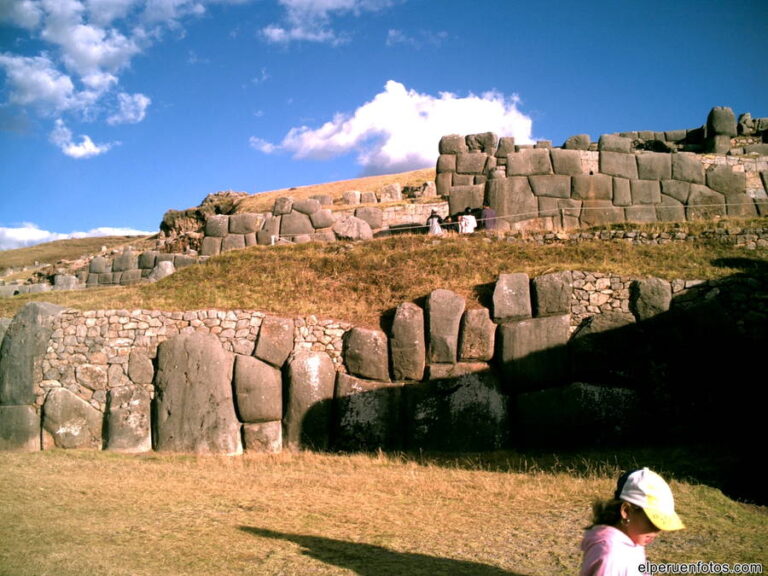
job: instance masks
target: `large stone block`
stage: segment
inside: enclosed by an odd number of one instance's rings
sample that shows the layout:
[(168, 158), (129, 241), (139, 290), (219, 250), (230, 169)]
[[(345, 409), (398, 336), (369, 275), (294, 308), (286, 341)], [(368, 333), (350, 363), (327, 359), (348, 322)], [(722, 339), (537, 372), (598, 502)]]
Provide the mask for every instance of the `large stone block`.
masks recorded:
[(282, 450), (282, 421), (273, 421), (271, 422), (263, 422), (243, 425), (244, 448), (249, 452), (258, 453), (280, 453)]
[(295, 201), (292, 206), (293, 211), (296, 211), (309, 216), (321, 209), (321, 205), (319, 201), (315, 199), (304, 199)]
[(553, 173), (549, 149), (523, 149), (507, 156), (507, 176), (516, 176), (545, 175)]
[(510, 178), (500, 178), (489, 180), (486, 186), (487, 192), (487, 200), (490, 206), (495, 210), (497, 217), (511, 223), (536, 218), (539, 211), (537, 198), (532, 191), (527, 177), (512, 177)]
[(569, 314), (571, 309), (571, 303), (573, 295), (573, 284), (571, 271), (563, 271), (546, 274), (533, 278), (531, 285), (532, 300), (534, 313), (538, 317)]
[(246, 213), (241, 213), (239, 214), (234, 214), (229, 216), (229, 233), (232, 234), (244, 234), (242, 235), (258, 232), (261, 228), (264, 221), (264, 214)]
[(485, 188), (485, 184), (478, 184), (480, 185), (454, 186), (450, 189), (449, 203), (449, 208), (450, 214), (456, 214), (464, 211), (468, 207), (472, 209), (478, 209), (482, 207), (483, 203)]
[(471, 134), (467, 135), (465, 139), (469, 152), (476, 151), (485, 153), (492, 156), (495, 154), (499, 141), (498, 136), (492, 132), (483, 132), (485, 133)]
[(726, 196), (727, 214), (729, 217), (748, 218), (755, 217), (758, 215), (757, 206), (754, 200), (745, 194), (738, 194)]
[(275, 202), (273, 206), (272, 214), (275, 216), (282, 216), (288, 214), (292, 211), (293, 207), (294, 199), (289, 197), (279, 197)]
[(650, 205), (643, 205), (639, 204), (626, 207), (625, 210), (625, 218), (627, 222), (644, 223), (650, 223), (657, 222), (657, 207), (660, 204)]
[(630, 286), (630, 309), (638, 321), (647, 320), (659, 314), (669, 310), (672, 298), (672, 290), (671, 285), (668, 281), (658, 278), (652, 277), (633, 281)]
[(467, 153), (461, 153), (457, 155), (456, 170), (458, 173), (465, 174), (482, 174), (485, 172), (488, 161), (488, 155), (480, 152), (469, 152)]
[(279, 368), (285, 363), (293, 349), (294, 345), (294, 323), (292, 319), (272, 316), (268, 316), (263, 319), (259, 332), (258, 340), (255, 347), (254, 356), (270, 364)]
[(137, 453), (146, 452), (152, 450), (151, 427), (151, 400), (149, 392), (142, 386), (128, 385), (113, 388), (108, 391), (107, 404), (106, 450), (130, 453)]
[(424, 313), (422, 308), (412, 303), (407, 302), (399, 305), (396, 310), (392, 325), (390, 342), (392, 361), (393, 376), (396, 381), (411, 380), (419, 381), (423, 379), (426, 360), (426, 345), (424, 327)]
[(225, 215), (211, 215), (206, 219), (205, 230), (205, 236), (222, 237), (226, 236), (229, 232), (229, 216)]
[(656, 220), (662, 222), (681, 222), (685, 221), (685, 209), (684, 204), (672, 197), (662, 194), (661, 197), (661, 202), (656, 207)]
[(112, 271), (112, 266), (111, 262), (102, 256), (96, 256), (90, 261), (89, 266), (89, 272), (92, 274), (102, 274), (107, 273)]
[(601, 152), (612, 152), (626, 154), (631, 153), (633, 148), (633, 141), (631, 138), (610, 134), (604, 134), (600, 136), (598, 143), (598, 150)]
[(533, 175), (529, 177), (532, 190), (535, 196), (540, 197), (544, 196), (565, 199), (570, 198), (571, 192), (571, 177), (562, 175)]
[(658, 204), (661, 200), (660, 196), (661, 192), (659, 182), (654, 180), (630, 180), (630, 184), (632, 204), (637, 205), (645, 205)]
[(34, 405), (36, 401), (35, 388), (35, 367), (39, 365), (48, 348), (48, 342), (53, 330), (52, 325), (55, 318), (65, 308), (53, 304), (41, 302), (29, 302), (13, 318), (6, 331), (0, 347), (0, 405)]
[(687, 202), (690, 192), (691, 183), (677, 180), (663, 180), (661, 183), (661, 194), (668, 196), (683, 204)]
[(611, 200), (613, 197), (613, 177), (604, 174), (588, 175), (581, 174), (571, 177), (571, 197), (578, 200)]
[(707, 220), (726, 215), (725, 197), (721, 194), (705, 186), (696, 184), (692, 184), (686, 208), (686, 216), (688, 220)]
[(336, 220), (332, 227), (333, 231), (339, 239), (354, 240), (369, 240), (373, 238), (373, 234), (370, 225), (363, 220), (352, 216), (342, 216)]
[(142, 274), (141, 270), (137, 269), (130, 269), (122, 272), (120, 276), (120, 284), (124, 286), (133, 285), (139, 283), (142, 279)]
[(610, 201), (592, 200), (584, 200), (582, 205), (581, 216), (581, 225), (585, 227), (602, 227), (608, 225), (624, 222), (625, 218), (624, 209), (613, 205)]
[(462, 318), (459, 349), (459, 358), (460, 362), (489, 361), (494, 357), (496, 325), (491, 319), (487, 308), (466, 310)]
[(697, 184), (705, 184), (705, 175), (703, 167), (696, 154), (681, 152), (672, 155), (672, 179)]
[(617, 152), (601, 151), (599, 159), (600, 172), (604, 174), (630, 179), (638, 179), (637, 163), (635, 154), (626, 154)]
[(561, 315), (506, 322), (499, 326), (499, 357), (509, 389), (518, 391), (535, 389), (564, 383), (568, 378), (568, 354), (566, 346), (570, 335), (570, 315)]
[(449, 197), (453, 184), (453, 180), (454, 172), (438, 172), (436, 175), (436, 181), (437, 194), (442, 197)]
[(436, 169), (437, 173), (456, 172), (457, 164), (457, 156), (454, 154), (440, 154), (438, 158), (437, 163)]
[(329, 438), (331, 427), (332, 410), (336, 373), (331, 357), (322, 352), (299, 351), (289, 362), (287, 368), (287, 380), (284, 417), (284, 446), (294, 450), (305, 448), (323, 450), (329, 448)]
[(625, 178), (613, 177), (612, 179), (613, 187), (613, 204), (616, 206), (628, 206), (632, 204), (631, 189), (630, 180)]
[(571, 176), (584, 174), (581, 160), (581, 155), (578, 149), (571, 150), (565, 149), (552, 149), (550, 152), (554, 173), (558, 174)]
[(129, 354), (128, 365), (128, 376), (133, 383), (143, 385), (148, 385), (152, 383), (154, 376), (154, 367), (152, 361), (147, 354), (137, 348), (133, 348)]
[(461, 135), (454, 134), (448, 135), (442, 137), (439, 142), (439, 154), (455, 154), (467, 152), (468, 150), (466, 143), (465, 137)]
[(496, 156), (498, 159), (502, 159), (506, 160), (507, 156), (511, 153), (515, 152), (515, 137), (501, 137), (498, 143), (498, 147), (496, 151)]
[(706, 127), (707, 129), (707, 137), (722, 135), (732, 137), (737, 136), (737, 124), (734, 112), (730, 107), (713, 107), (708, 114)]
[(579, 134), (567, 138), (562, 147), (567, 150), (575, 150), (584, 151), (589, 150), (591, 143), (591, 138), (589, 134)]
[(345, 364), (351, 374), (364, 378), (382, 381), (389, 381), (389, 359), (388, 340), (386, 334), (379, 330), (355, 327), (345, 334), (344, 349)]
[(384, 185), (378, 192), (379, 198), (381, 202), (400, 202), (402, 199), (402, 189), (400, 184), (396, 182)]
[(240, 355), (236, 355), (234, 367), (234, 386), (237, 410), (240, 420), (245, 423), (255, 423), (281, 420), (283, 411), (282, 394), (282, 379), (280, 370), (253, 357)]
[(297, 211), (293, 211), (283, 215), (281, 220), (280, 233), (281, 237), (286, 237), (291, 240), (294, 236), (307, 234), (311, 234), (315, 231), (310, 219), (306, 214)]
[(637, 155), (638, 178), (642, 180), (667, 180), (671, 178), (672, 168), (671, 155), (666, 153), (646, 152)]
[(335, 220), (333, 213), (331, 210), (323, 208), (313, 213), (310, 218), (312, 224), (315, 229), (321, 229), (328, 228), (332, 226)]
[(338, 372), (335, 393), (337, 408), (337, 419), (335, 423), (334, 448), (342, 450), (363, 450), (396, 449), (401, 447), (400, 401), (402, 384), (366, 380)]
[(458, 352), (458, 341), (461, 318), (465, 309), (465, 299), (451, 291), (442, 289), (438, 289), (429, 294), (427, 301), (426, 310), (428, 319), (429, 333), (428, 358), (431, 363), (456, 363)]
[(43, 448), (47, 449), (55, 447), (69, 449), (101, 449), (103, 441), (102, 437), (103, 419), (101, 412), (67, 389), (61, 388), (55, 388), (50, 391), (46, 397), (43, 407)]
[(383, 210), (377, 207), (367, 206), (369, 207), (360, 207), (355, 210), (355, 217), (367, 222), (371, 229), (381, 229), (383, 226)]
[(513, 273), (511, 274), (500, 274), (495, 286), (493, 296), (493, 316), (496, 321), (513, 320), (523, 318), (530, 318), (532, 314), (532, 307), (530, 293), (530, 280), (527, 274), (521, 273)]
[(221, 249), (223, 238), (224, 237), (205, 236), (202, 241), (201, 246), (201, 250), (200, 254), (203, 256), (215, 256), (221, 253)]
[(41, 422), (35, 406), (30, 405), (22, 406), (0, 406), (0, 451), (13, 450), (28, 452), (41, 450)]
[(139, 254), (129, 249), (127, 249), (113, 259), (112, 269), (113, 272), (118, 272), (134, 270), (138, 269), (138, 264)]
[(232, 388), (233, 354), (224, 350), (216, 336), (198, 333), (180, 334), (159, 344), (157, 356), (157, 373), (155, 379), (156, 397), (155, 401), (156, 415), (154, 422), (156, 449), (160, 451), (236, 454), (242, 453), (240, 426), (236, 416)]
[(176, 270), (173, 262), (169, 261), (161, 261), (153, 268), (147, 277), (147, 280), (151, 282), (155, 282), (173, 274)]
[(746, 192), (746, 172), (735, 172), (730, 166), (724, 165), (717, 165), (710, 168), (706, 171), (706, 185), (710, 188), (727, 196), (742, 194)]
[(145, 251), (139, 254), (138, 263), (138, 267), (142, 269), (147, 269), (151, 270), (155, 267), (157, 260), (158, 252), (154, 251)]

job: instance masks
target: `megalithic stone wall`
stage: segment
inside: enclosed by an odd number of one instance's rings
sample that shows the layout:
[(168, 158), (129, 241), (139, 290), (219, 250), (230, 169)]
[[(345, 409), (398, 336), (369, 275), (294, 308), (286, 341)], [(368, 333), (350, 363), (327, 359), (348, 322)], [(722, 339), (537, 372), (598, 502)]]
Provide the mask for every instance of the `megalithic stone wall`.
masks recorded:
[[(494, 291), (492, 308), (466, 309), (463, 297), (439, 288), (427, 296), (425, 309), (410, 302), (399, 306), (389, 332), (314, 318), (279, 318), (252, 311), (80, 311), (29, 303), (9, 324), (0, 349), (0, 449), (84, 448), (136, 452), (153, 449), (202, 453), (278, 452), (284, 448), (485, 450), (544, 439), (610, 441), (631, 437), (642, 417), (663, 419), (698, 432), (697, 421), (713, 430), (714, 410), (722, 405), (748, 415), (758, 404), (746, 382), (768, 340), (765, 277), (736, 277), (705, 283), (628, 278), (575, 271), (551, 273), (532, 279), (523, 274), (501, 274)], [(725, 378), (738, 383), (739, 393), (731, 397), (716, 384)], [(742, 423), (723, 420), (729, 435), (753, 420), (745, 418)], [(718, 359), (699, 368), (693, 358)]]

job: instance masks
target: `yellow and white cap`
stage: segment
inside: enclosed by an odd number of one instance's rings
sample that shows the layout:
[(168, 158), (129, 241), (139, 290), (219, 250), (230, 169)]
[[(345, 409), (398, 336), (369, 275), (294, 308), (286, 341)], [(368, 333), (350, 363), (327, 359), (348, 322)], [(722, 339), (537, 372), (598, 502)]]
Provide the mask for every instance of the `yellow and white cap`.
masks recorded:
[(651, 522), (659, 529), (665, 531), (682, 530), (685, 526), (675, 511), (674, 500), (670, 487), (659, 475), (645, 467), (622, 476), (619, 480), (616, 492), (616, 498), (641, 507)]

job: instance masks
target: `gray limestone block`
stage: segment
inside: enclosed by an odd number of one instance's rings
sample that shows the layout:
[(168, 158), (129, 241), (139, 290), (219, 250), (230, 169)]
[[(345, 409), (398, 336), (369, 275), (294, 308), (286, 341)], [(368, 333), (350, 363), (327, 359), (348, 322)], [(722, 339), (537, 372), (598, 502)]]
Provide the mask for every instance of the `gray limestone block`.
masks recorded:
[(174, 264), (170, 261), (161, 261), (155, 266), (147, 277), (149, 281), (153, 282), (158, 281), (172, 274), (176, 271)]
[(176, 270), (181, 269), (185, 267), (194, 265), (198, 263), (197, 257), (189, 255), (175, 254), (173, 259), (173, 263)]
[(379, 197), (381, 202), (398, 202), (402, 200), (402, 189), (400, 183), (391, 183), (382, 187), (379, 191)]
[(432, 363), (456, 363), (458, 355), (458, 343), (460, 324), (466, 303), (464, 298), (451, 291), (443, 289), (436, 289), (428, 295), (426, 308), (429, 338), (428, 349), (428, 361)]
[(0, 406), (0, 451), (16, 450), (26, 452), (40, 451), (41, 447), (41, 422), (40, 417), (34, 405), (16, 405), (12, 406)]
[(727, 214), (730, 217), (745, 218), (757, 217), (758, 213), (757, 207), (755, 201), (745, 193), (744, 194), (730, 195), (726, 196)]
[(389, 349), (387, 336), (383, 331), (356, 327), (346, 333), (344, 341), (344, 357), (347, 370), (353, 375), (372, 380), (389, 381)]
[(685, 152), (672, 154), (672, 178), (678, 180), (695, 184), (705, 184), (705, 175), (703, 167), (696, 154)]
[(76, 276), (72, 275), (64, 274), (57, 274), (54, 276), (53, 287), (54, 290), (73, 290), (77, 289), (81, 287), (79, 280)]
[(538, 217), (538, 204), (536, 196), (534, 195), (527, 177), (512, 177), (510, 178), (500, 178), (489, 180), (486, 186), (487, 196), (487, 202), (495, 211), (498, 218), (512, 223)]
[(401, 428), (400, 415), (401, 383), (394, 383), (366, 380), (342, 373), (337, 373), (335, 393), (336, 403), (336, 418), (334, 424), (334, 448), (341, 450), (364, 450), (371, 451), (379, 449), (397, 449), (401, 447), (400, 432)]
[(332, 402), (334, 395), (336, 372), (331, 357), (322, 352), (299, 351), (288, 363), (286, 374), (286, 390), (284, 420), (284, 445), (293, 451), (302, 448), (321, 450), (329, 448), (329, 439), (332, 423)]
[(285, 215), (291, 213), (294, 201), (293, 198), (287, 197), (280, 197), (274, 202), (272, 214), (274, 216), (280, 216)]
[(283, 443), (282, 436), (282, 421), (277, 421), (248, 424), (243, 424), (243, 435), (244, 447), (246, 451), (254, 453), (262, 453), (273, 454), (281, 452)]
[(496, 324), (491, 320), (488, 308), (466, 310), (462, 318), (459, 347), (459, 362), (480, 361), (485, 362), (493, 359), (495, 344)]
[(154, 268), (157, 260), (158, 252), (154, 251), (145, 251), (139, 254), (138, 263), (138, 267), (142, 269), (148, 269), (150, 270)]
[(506, 446), (509, 439), (509, 416), (508, 411), (509, 399), (503, 392), (498, 379), (486, 364), (458, 364), (447, 368), (450, 374), (423, 384), (410, 385), (403, 388), (406, 426), (406, 448), (410, 450), (420, 449), (462, 451), (495, 450)]
[(601, 151), (599, 157), (600, 173), (631, 179), (638, 179), (636, 155), (609, 151)]
[(205, 236), (220, 237), (226, 236), (229, 232), (229, 216), (225, 215), (210, 215), (206, 220), (205, 228), (204, 232)]
[(686, 139), (687, 134), (687, 130), (681, 129), (683, 130), (674, 130), (665, 132), (664, 139), (669, 142), (679, 142)]
[(511, 389), (519, 391), (564, 383), (568, 378), (568, 355), (566, 346), (570, 335), (570, 315), (560, 315), (505, 322), (499, 326), (499, 357), (507, 384)]
[(515, 137), (501, 137), (498, 143), (498, 147), (496, 153), (496, 157), (500, 159), (506, 159), (508, 155), (515, 152)]
[(647, 142), (650, 141), (654, 140), (656, 137), (656, 133), (653, 131), (646, 130), (642, 131), (638, 131), (638, 138)]
[[(732, 147), (731, 136), (718, 134), (713, 136), (708, 136), (706, 143), (706, 151), (711, 153), (726, 154), (730, 152)], [(741, 149), (736, 149), (736, 153), (740, 154), (742, 153)]]
[(450, 196), (450, 192), (453, 185), (452, 180), (454, 173), (450, 172), (446, 172), (442, 173), (436, 173), (436, 184), (438, 196), (445, 197)]
[(661, 194), (672, 198), (683, 204), (687, 202), (690, 192), (691, 183), (678, 180), (663, 180), (661, 183)]
[(323, 229), (315, 232), (312, 236), (312, 240), (318, 242), (336, 242), (336, 236), (332, 229)]
[(360, 203), (361, 199), (361, 192), (354, 190), (349, 191), (342, 192), (342, 200), (344, 204), (349, 205), (356, 205)]
[(493, 315), (495, 320), (502, 321), (532, 317), (532, 309), (530, 293), (530, 280), (527, 274), (521, 273), (513, 273), (511, 274), (500, 274), (495, 286), (493, 296)]
[(572, 274), (568, 270), (541, 275), (532, 279), (531, 286), (532, 301), (534, 313), (538, 317), (569, 314), (573, 295), (573, 287)]
[(589, 150), (591, 144), (591, 140), (590, 135), (586, 134), (579, 134), (567, 138), (562, 147), (567, 150)]
[(315, 200), (319, 202), (321, 207), (333, 205), (333, 199), (331, 195), (325, 194), (317, 194), (309, 197), (311, 200)]
[(426, 359), (426, 345), (424, 325), (424, 311), (418, 305), (408, 302), (398, 304), (392, 324), (390, 342), (393, 376), (396, 381), (410, 380), (421, 381), (424, 375)]
[(564, 387), (529, 392), (518, 395), (514, 415), (519, 435), (518, 441), (527, 446), (592, 446), (602, 443), (612, 444), (634, 438), (648, 421), (643, 418), (638, 392), (632, 390), (593, 385), (577, 382)]
[(713, 107), (708, 114), (706, 128), (708, 137), (718, 135), (723, 135), (732, 137), (737, 135), (737, 124), (735, 115), (733, 111), (730, 107)]
[(611, 176), (603, 174), (589, 175), (582, 174), (571, 177), (571, 197), (580, 200), (611, 200), (613, 197), (613, 180)]
[(664, 222), (685, 222), (685, 208), (682, 202), (670, 196), (663, 194), (661, 196), (661, 202), (656, 207), (656, 215), (657, 221)]
[(458, 173), (467, 174), (481, 174), (485, 171), (488, 160), (488, 155), (479, 151), (475, 152), (461, 153), (457, 155), (456, 170)]
[(260, 230), (264, 220), (264, 214), (248, 213), (241, 213), (237, 214), (234, 214), (229, 217), (229, 234), (244, 234), (255, 233)]
[(638, 178), (642, 180), (663, 180), (671, 178), (671, 155), (666, 153), (648, 152), (644, 152), (637, 155), (637, 160)]
[(223, 237), (207, 236), (203, 238), (201, 248), (200, 254), (203, 256), (215, 256), (221, 253), (221, 249)]
[(373, 238), (373, 234), (370, 225), (363, 220), (352, 216), (342, 216), (333, 223), (332, 230), (339, 239), (350, 240), (368, 240)]
[(312, 234), (314, 230), (310, 219), (307, 215), (297, 211), (293, 211), (288, 214), (283, 214), (280, 229), (280, 236), (291, 238), (294, 236), (305, 234)]
[(102, 434), (103, 424), (103, 417), (100, 411), (67, 389), (63, 388), (54, 388), (47, 394), (43, 408), (42, 426), (43, 430), (43, 448), (88, 449), (101, 449), (103, 442)]
[(89, 265), (89, 272), (93, 274), (103, 274), (112, 271), (112, 264), (109, 260), (102, 256), (95, 256), (91, 261)]
[(151, 359), (147, 354), (139, 349), (135, 348), (130, 351), (128, 362), (128, 376), (134, 384), (143, 385), (148, 385), (152, 383), (154, 376), (154, 366)]
[(361, 194), (361, 203), (366, 204), (374, 204), (378, 203), (378, 199), (375, 192), (369, 191), (362, 191)]
[(710, 188), (727, 196), (742, 194), (746, 193), (746, 172), (735, 172), (730, 166), (724, 165), (717, 165), (709, 168), (706, 172), (706, 185)]
[(289, 318), (270, 316), (266, 316), (263, 320), (259, 331), (258, 340), (255, 347), (254, 356), (276, 367), (282, 367), (293, 350), (294, 346), (294, 322)]
[(142, 386), (127, 385), (110, 389), (108, 395), (106, 421), (106, 450), (130, 453), (138, 453), (147, 452), (152, 449), (151, 432), (151, 400), (149, 392)]
[(237, 410), (241, 422), (248, 423), (254, 423), (281, 420), (283, 411), (282, 394), (282, 379), (280, 370), (271, 365), (250, 356), (236, 355), (235, 359), (233, 380)]
[(660, 200), (661, 189), (659, 181), (651, 180), (630, 180), (630, 186), (632, 202), (633, 205), (643, 205), (658, 204)]
[(627, 222), (646, 223), (652, 223), (657, 222), (657, 212), (656, 207), (660, 204), (658, 203), (654, 205), (646, 204), (629, 206), (625, 208), (625, 219)]
[(449, 199), (449, 210), (451, 214), (456, 214), (460, 212), (464, 212), (466, 208), (477, 209), (482, 208), (485, 190), (485, 185), (481, 184), (479, 185), (455, 186), (451, 189)]
[(140, 269), (133, 269), (122, 272), (120, 279), (120, 284), (124, 286), (131, 285), (139, 283), (142, 279), (142, 273)]
[(608, 225), (620, 223), (625, 221), (625, 213), (622, 207), (613, 205), (610, 201), (594, 200), (584, 200), (582, 206), (580, 220), (583, 227), (600, 227)]
[(751, 144), (744, 147), (744, 154), (758, 154), (762, 156), (768, 156), (768, 143), (754, 143), (756, 144)]
[(138, 263), (138, 254), (132, 250), (127, 249), (115, 257), (113, 261), (112, 268), (113, 272), (117, 272), (135, 270), (139, 268)]
[(571, 176), (584, 174), (581, 160), (581, 155), (578, 150), (560, 149), (552, 149), (550, 152), (554, 173)]
[(652, 277), (633, 281), (630, 285), (630, 295), (629, 306), (637, 321), (642, 321), (647, 320), (661, 313), (666, 312), (670, 309), (672, 297), (672, 290), (671, 285), (668, 281), (658, 278)]
[(563, 200), (558, 198), (557, 203), (557, 208), (561, 217), (561, 226), (565, 229), (571, 229), (579, 227), (579, 219), (581, 214), (582, 202), (581, 200), (569, 199)]
[(323, 208), (310, 215), (310, 219), (313, 227), (317, 230), (331, 227), (335, 220), (334, 216), (332, 211), (328, 209)]
[(471, 134), (466, 136), (465, 140), (469, 151), (476, 151), (485, 153), (492, 156), (494, 155), (498, 146), (499, 140), (498, 136), (492, 132), (484, 132), (486, 133)]
[(158, 253), (156, 260), (156, 263), (167, 261), (173, 262), (175, 254)]
[(317, 211), (321, 209), (321, 205), (319, 201), (314, 199), (306, 199), (294, 201), (293, 206), (293, 211), (299, 212), (303, 214), (310, 215)]
[(157, 361), (154, 435), (157, 451), (200, 453), (237, 454), (242, 452), (240, 425), (236, 415), (232, 388), (233, 354), (224, 350), (218, 338), (211, 334), (189, 333), (175, 336), (159, 344), (157, 354)]
[(381, 229), (383, 226), (383, 211), (381, 208), (370, 206), (357, 208), (355, 211), (354, 216), (368, 223), (368, 224), (372, 230), (377, 229)]
[(725, 196), (705, 186), (696, 184), (692, 184), (686, 207), (686, 220), (706, 220), (726, 216)]
[(221, 250), (222, 253), (234, 250), (245, 249), (245, 236), (242, 234), (229, 234), (222, 239)]
[(539, 197), (544, 196), (558, 198), (569, 198), (571, 195), (571, 180), (570, 176), (560, 175), (533, 175), (528, 177), (534, 194)]
[(507, 176), (516, 176), (545, 175), (553, 173), (549, 149), (541, 148), (543, 149), (523, 149), (507, 156)]
[(437, 196), (437, 192), (436, 185), (434, 181), (426, 181), (422, 186), (420, 191), (422, 198), (433, 198)]
[(633, 140), (630, 138), (609, 134), (604, 134), (600, 136), (598, 143), (598, 150), (601, 152), (609, 152), (627, 154), (631, 153), (633, 148)]
[(475, 175), (469, 174), (462, 174), (454, 173), (452, 179), (452, 194), (454, 188), (470, 186), (475, 184)]
[(437, 173), (454, 172), (456, 171), (457, 163), (457, 158), (456, 154), (441, 154), (438, 158), (436, 168)]
[(464, 136), (454, 134), (448, 135), (442, 137), (439, 142), (439, 154), (455, 154), (467, 152), (466, 140)]
[(34, 405), (36, 400), (35, 389), (35, 366), (46, 353), (53, 330), (52, 326), (55, 317), (65, 309), (60, 306), (43, 302), (29, 302), (13, 318), (6, 331), (0, 347), (0, 405)]
[(280, 225), (282, 216), (273, 216), (267, 218), (264, 223), (262, 229), (257, 232), (257, 243), (260, 245), (269, 245), (273, 244), (273, 240), (276, 241), (280, 233)]

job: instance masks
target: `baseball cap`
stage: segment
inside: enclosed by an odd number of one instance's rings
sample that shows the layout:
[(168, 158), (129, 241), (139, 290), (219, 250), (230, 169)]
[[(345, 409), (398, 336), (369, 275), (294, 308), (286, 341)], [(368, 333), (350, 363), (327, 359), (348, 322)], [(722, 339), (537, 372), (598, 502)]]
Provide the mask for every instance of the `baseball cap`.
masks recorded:
[(644, 468), (626, 473), (618, 481), (615, 497), (619, 499), (635, 505), (641, 507), (651, 522), (659, 529), (665, 531), (681, 530), (685, 527), (674, 508), (674, 499), (670, 487), (658, 474), (645, 467)]

